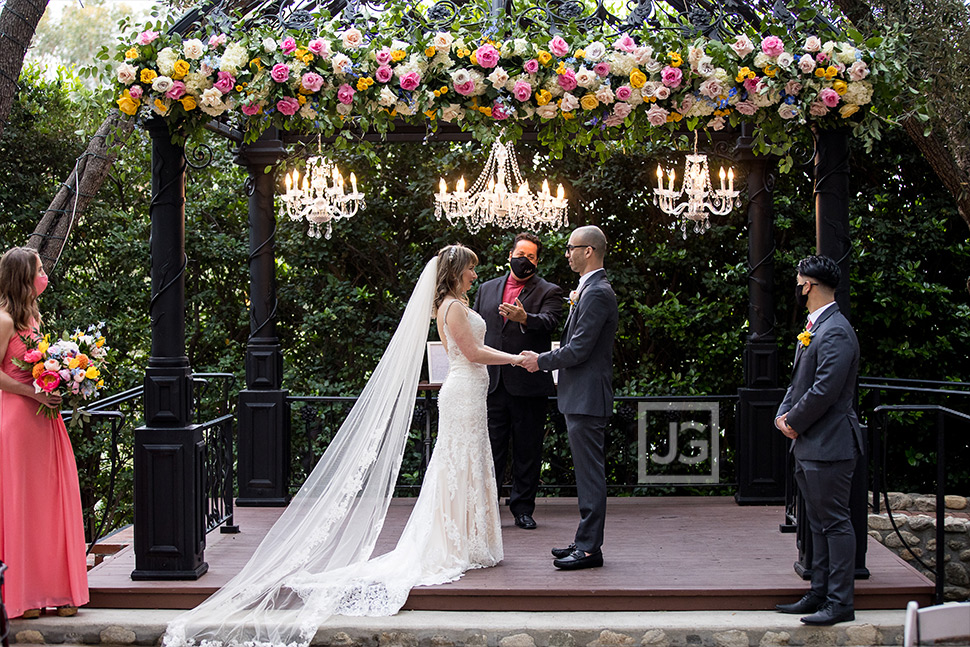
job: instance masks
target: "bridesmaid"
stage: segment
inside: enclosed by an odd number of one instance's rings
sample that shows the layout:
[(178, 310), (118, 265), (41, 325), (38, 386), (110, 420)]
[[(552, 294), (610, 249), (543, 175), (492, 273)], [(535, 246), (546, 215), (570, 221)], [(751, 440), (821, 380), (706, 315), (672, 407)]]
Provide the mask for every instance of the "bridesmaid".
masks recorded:
[(47, 288), (48, 279), (38, 254), (29, 248), (12, 248), (0, 257), (0, 351), (3, 355), (0, 371), (0, 558), (8, 567), (5, 577), (3, 600), (10, 617), (37, 618), (46, 607), (55, 607), (59, 616), (75, 616), (78, 606), (88, 602), (85, 548), (78, 476), (73, 450), (64, 424), (59, 414), (53, 419), (37, 412), (39, 403), (54, 408), (60, 404), (61, 396), (35, 392), (31, 374), (16, 367), (11, 359), (23, 357), (27, 349), (20, 335), (33, 336), (41, 320), (36, 298)]

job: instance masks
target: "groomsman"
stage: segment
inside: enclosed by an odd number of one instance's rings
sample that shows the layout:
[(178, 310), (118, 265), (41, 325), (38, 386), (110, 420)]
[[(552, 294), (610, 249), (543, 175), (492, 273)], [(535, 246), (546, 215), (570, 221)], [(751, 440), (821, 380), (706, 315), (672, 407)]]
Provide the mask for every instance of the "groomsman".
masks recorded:
[[(534, 519), (535, 501), (540, 479), (541, 459), (547, 410), (547, 399), (556, 392), (549, 373), (528, 373), (509, 365), (489, 365), (488, 369), (490, 382), (487, 400), (489, 434), (494, 461), (497, 484), (500, 492), (512, 443), (512, 486), (509, 504), (516, 526), (525, 529), (535, 529), (537, 525)], [(542, 244), (537, 237), (527, 232), (515, 236), (509, 256), (510, 270), (508, 274), (483, 283), (478, 290), (473, 309), (486, 320), (485, 345), (514, 354), (527, 350), (542, 352), (551, 349), (551, 338), (560, 321), (563, 301), (561, 288), (536, 275)]]
[(554, 566), (566, 571), (601, 566), (607, 495), (605, 469), (605, 433), (613, 408), (612, 375), (612, 352), (618, 320), (617, 300), (603, 268), (607, 241), (602, 231), (593, 225), (575, 229), (570, 236), (565, 253), (571, 269), (580, 275), (578, 288), (570, 294), (571, 307), (567, 317), (560, 348), (540, 354), (525, 352), (523, 366), (531, 371), (559, 369), (558, 408), (565, 417), (577, 484), (578, 500), (581, 518), (573, 544), (565, 548), (553, 548)]
[(810, 591), (797, 602), (777, 605), (776, 609), (784, 613), (807, 614), (800, 620), (807, 625), (829, 625), (854, 620), (854, 578), (856, 543), (849, 507), (852, 478), (857, 459), (865, 446), (858, 420), (853, 408), (860, 353), (855, 332), (835, 302), (835, 292), (840, 280), (840, 269), (832, 259), (824, 256), (810, 256), (798, 262), (795, 295), (798, 308), (807, 308), (809, 313), (805, 331), (798, 335), (791, 384), (778, 410), (775, 425), (792, 443), (796, 483), (803, 499), (813, 542), (813, 573)]

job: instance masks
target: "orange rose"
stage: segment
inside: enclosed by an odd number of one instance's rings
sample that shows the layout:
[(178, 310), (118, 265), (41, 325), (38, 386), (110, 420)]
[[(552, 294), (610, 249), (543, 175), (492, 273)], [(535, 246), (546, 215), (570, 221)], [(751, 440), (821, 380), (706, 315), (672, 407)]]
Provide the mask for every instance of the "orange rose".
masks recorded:
[(44, 366), (43, 361), (39, 363), (35, 364), (32, 370), (32, 377), (35, 379), (39, 378), (44, 371)]

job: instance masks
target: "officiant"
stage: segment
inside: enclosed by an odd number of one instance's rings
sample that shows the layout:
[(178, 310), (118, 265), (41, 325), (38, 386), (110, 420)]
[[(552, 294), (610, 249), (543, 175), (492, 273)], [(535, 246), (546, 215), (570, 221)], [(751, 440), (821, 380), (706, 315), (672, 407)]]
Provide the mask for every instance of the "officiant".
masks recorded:
[[(529, 373), (515, 366), (488, 366), (490, 383), (487, 400), (488, 426), (498, 488), (500, 493), (511, 451), (512, 486), (509, 504), (516, 526), (525, 529), (535, 529), (537, 525), (534, 519), (535, 501), (539, 483), (548, 397), (556, 393), (550, 372)], [(540, 353), (550, 350), (553, 333), (559, 325), (563, 304), (562, 289), (536, 275), (542, 243), (534, 234), (520, 233), (514, 239), (509, 256), (510, 273), (481, 284), (473, 307), (486, 321), (485, 345), (513, 354), (528, 350)]]

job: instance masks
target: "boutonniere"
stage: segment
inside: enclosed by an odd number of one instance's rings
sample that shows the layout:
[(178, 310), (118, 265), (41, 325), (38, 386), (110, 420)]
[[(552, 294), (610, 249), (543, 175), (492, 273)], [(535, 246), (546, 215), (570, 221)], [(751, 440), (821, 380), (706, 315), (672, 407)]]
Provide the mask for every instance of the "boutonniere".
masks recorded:
[(802, 347), (808, 347), (813, 337), (813, 333), (807, 330), (805, 330), (797, 336), (798, 341), (804, 346)]
[(578, 298), (579, 294), (578, 290), (572, 290), (568, 296), (568, 302), (570, 306), (574, 306), (578, 302)]

